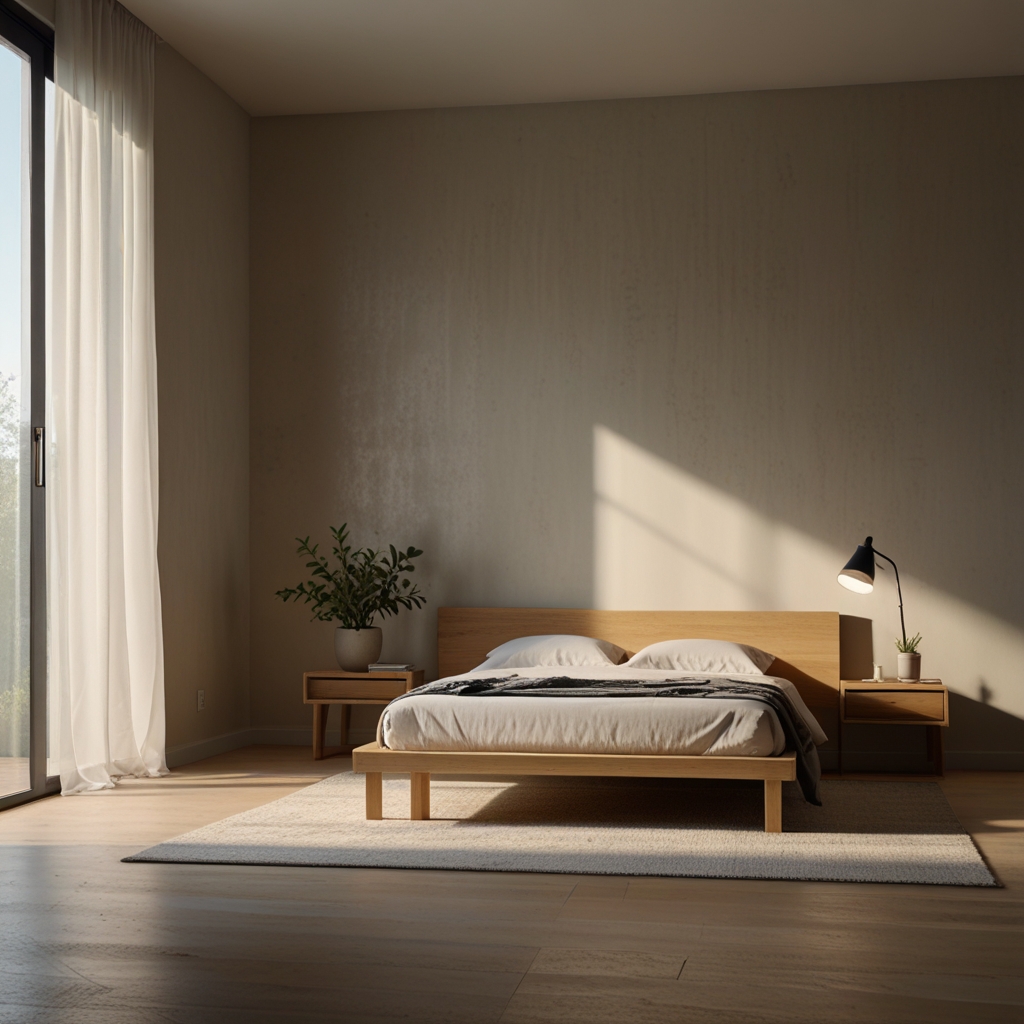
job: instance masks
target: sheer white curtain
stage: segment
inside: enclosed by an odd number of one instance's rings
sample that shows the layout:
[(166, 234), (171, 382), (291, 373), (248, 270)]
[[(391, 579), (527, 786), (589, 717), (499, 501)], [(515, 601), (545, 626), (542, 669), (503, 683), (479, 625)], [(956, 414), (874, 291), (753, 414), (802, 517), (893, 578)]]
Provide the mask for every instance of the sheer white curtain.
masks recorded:
[(48, 484), (50, 670), (60, 704), (59, 757), (63, 794), (110, 787), (115, 776), (165, 773), (162, 627), (157, 557), (157, 413), (153, 247), (153, 137), (155, 34), (112, 0), (57, 0), (55, 39), (55, 133), (51, 352), (51, 463)]

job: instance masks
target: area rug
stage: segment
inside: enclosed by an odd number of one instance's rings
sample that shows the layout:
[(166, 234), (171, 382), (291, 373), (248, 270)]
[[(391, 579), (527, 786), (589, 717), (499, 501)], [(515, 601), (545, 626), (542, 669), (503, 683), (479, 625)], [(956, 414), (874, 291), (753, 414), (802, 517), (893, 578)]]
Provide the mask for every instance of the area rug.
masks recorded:
[(563, 778), (467, 779), (435, 777), (431, 785), (431, 821), (409, 821), (409, 776), (384, 779), (384, 821), (365, 821), (363, 777), (346, 771), (270, 803), (198, 829), (129, 857), (125, 861), (267, 865), (372, 867), (593, 874), (908, 883), (990, 887), (998, 884), (952, 811), (939, 786), (929, 782), (823, 781), (821, 808), (807, 805), (794, 784), (784, 784), (783, 834), (764, 834), (762, 784), (730, 780)]

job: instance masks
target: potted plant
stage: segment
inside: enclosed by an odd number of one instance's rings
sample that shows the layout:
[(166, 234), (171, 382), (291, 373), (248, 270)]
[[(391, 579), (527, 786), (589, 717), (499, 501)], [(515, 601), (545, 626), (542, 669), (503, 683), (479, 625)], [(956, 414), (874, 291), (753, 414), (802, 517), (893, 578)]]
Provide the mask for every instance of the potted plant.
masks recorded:
[(318, 555), (318, 544), (310, 545), (310, 538), (298, 538), (298, 555), (309, 557), (306, 566), (313, 578), (275, 593), (285, 602), (293, 598), (313, 605), (313, 619), (339, 622), (335, 635), (335, 652), (339, 666), (345, 671), (366, 672), (370, 664), (378, 660), (382, 645), (382, 630), (372, 623), (377, 616), (397, 615), (401, 607), (409, 609), (422, 607), (426, 600), (405, 574), (414, 572), (413, 560), (424, 552), (411, 546), (403, 552), (390, 545), (389, 552), (367, 548), (353, 550), (348, 541), (347, 523), (338, 528), (330, 527), (334, 541), (333, 554), (340, 566), (332, 570), (328, 557)]
[(897, 676), (900, 681), (918, 681), (921, 677), (921, 656), (917, 649), (922, 639), (921, 634), (918, 633), (908, 639), (904, 634), (903, 639), (897, 638), (896, 643), (898, 652), (897, 667)]

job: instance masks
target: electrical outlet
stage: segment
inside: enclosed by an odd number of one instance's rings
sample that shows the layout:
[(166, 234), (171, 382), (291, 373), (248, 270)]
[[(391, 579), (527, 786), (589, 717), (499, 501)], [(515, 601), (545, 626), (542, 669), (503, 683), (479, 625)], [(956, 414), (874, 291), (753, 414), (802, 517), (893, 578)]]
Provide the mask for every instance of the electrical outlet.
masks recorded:
[(205, 710), (205, 690), (199, 689), (197, 692), (197, 711), (201, 711)]

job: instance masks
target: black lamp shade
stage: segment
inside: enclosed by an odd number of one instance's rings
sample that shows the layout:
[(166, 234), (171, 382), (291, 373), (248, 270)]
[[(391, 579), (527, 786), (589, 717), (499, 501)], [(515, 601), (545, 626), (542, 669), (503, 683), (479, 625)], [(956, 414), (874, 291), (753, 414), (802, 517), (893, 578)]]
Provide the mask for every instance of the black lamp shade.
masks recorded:
[(864, 594), (872, 592), (875, 572), (875, 554), (872, 544), (872, 537), (868, 536), (863, 545), (859, 545), (853, 555), (838, 575), (838, 582), (846, 588), (854, 592)]

